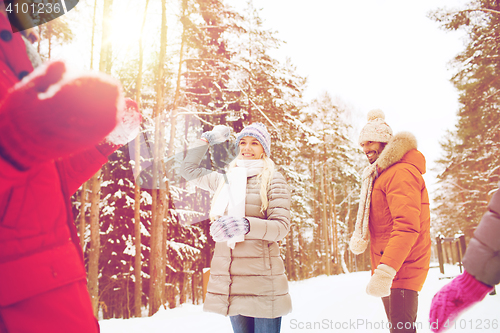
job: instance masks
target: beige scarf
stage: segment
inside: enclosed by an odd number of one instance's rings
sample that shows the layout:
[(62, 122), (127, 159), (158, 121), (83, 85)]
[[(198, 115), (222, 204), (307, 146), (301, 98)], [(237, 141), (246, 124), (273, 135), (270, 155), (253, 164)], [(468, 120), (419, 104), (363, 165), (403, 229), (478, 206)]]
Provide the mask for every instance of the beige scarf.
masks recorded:
[(367, 247), (369, 240), (369, 220), (371, 199), (371, 195), (377, 167), (377, 163), (373, 163), (364, 169), (362, 177), (362, 182), (360, 200), (354, 232), (351, 238), (349, 245), (352, 252), (357, 255), (363, 253)]

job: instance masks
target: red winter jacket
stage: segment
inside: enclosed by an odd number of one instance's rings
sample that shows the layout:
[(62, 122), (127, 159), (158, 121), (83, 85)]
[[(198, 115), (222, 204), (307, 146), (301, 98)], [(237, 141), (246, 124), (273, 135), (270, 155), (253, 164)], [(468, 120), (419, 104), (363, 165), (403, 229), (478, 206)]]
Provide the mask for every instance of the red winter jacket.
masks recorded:
[(26, 53), (26, 47), (20, 33), (12, 33), (9, 21), (7, 19), (4, 15), (0, 13), (0, 100), (2, 100), (6, 93), (12, 86), (29, 73), (33, 71), (33, 67)]
[(80, 248), (76, 242), (76, 230), (73, 223), (69, 197), (80, 185), (91, 177), (107, 160), (95, 147), (85, 152), (56, 162), (52, 161), (21, 172), (0, 157), (0, 306), (9, 305), (45, 291), (79, 280), (85, 279), (86, 275)]
[[(93, 314), (89, 296), (86, 287), (86, 272), (71, 212), (70, 196), (106, 162), (107, 158), (94, 146), (87, 150), (58, 160), (35, 165), (25, 171), (19, 171), (0, 155), (0, 333), (24, 331), (43, 332), (97, 332), (98, 328)], [(7, 18), (0, 13), (0, 105), (9, 89), (33, 69), (26, 52), (26, 47), (20, 33), (12, 33)]]

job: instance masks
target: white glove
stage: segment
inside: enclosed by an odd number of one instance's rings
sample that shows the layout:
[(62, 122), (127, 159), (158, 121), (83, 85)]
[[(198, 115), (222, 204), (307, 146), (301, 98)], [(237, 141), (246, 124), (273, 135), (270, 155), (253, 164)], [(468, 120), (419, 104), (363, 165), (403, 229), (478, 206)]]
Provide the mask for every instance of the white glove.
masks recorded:
[(228, 126), (222, 125), (217, 125), (210, 131), (204, 132), (201, 137), (206, 139), (211, 146), (217, 144), (225, 142), (229, 137), (230, 133), (230, 129)]
[(380, 264), (375, 270), (366, 288), (367, 294), (372, 296), (379, 297), (385, 297), (390, 295), (391, 291), (392, 282), (396, 274), (396, 270), (390, 266), (384, 264)]

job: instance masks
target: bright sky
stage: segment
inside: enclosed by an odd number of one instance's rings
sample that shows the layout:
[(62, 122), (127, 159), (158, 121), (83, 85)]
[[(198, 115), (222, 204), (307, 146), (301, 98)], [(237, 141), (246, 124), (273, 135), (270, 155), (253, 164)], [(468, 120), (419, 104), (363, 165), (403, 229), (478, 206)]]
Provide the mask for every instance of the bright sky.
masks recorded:
[(324, 90), (340, 98), (354, 108), (353, 120), (357, 140), (360, 130), (366, 123), (366, 115), (369, 110), (379, 108), (385, 112), (386, 120), (394, 132), (409, 131), (417, 137), (419, 148), (426, 157), (428, 173), (425, 177), (428, 186), (432, 187), (436, 174), (430, 170), (441, 155), (440, 143), (447, 129), (452, 129), (456, 122), (456, 114), (458, 107), (458, 94), (449, 80), (453, 73), (449, 64), (455, 55), (464, 49), (463, 32), (446, 32), (440, 29), (437, 23), (427, 17), (428, 12), (441, 7), (452, 9), (463, 8), (464, 0), (427, 0), (411, 1), (389, 0), (359, 0), (355, 1), (337, 0), (254, 0), (255, 8), (262, 8), (261, 15), (267, 28), (278, 31), (278, 37), (287, 42), (275, 55), (279, 60), (289, 56), (301, 75), (308, 77), (307, 99), (317, 98)]

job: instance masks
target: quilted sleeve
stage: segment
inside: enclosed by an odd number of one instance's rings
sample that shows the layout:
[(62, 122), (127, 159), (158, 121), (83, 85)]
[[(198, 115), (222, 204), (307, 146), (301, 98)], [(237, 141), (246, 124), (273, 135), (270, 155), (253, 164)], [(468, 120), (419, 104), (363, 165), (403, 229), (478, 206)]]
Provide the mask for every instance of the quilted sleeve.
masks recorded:
[(497, 191), (493, 196), (488, 206), (489, 210), (483, 216), (475, 232), (473, 237), (470, 241), (463, 260), (465, 269), (478, 280), (488, 285), (493, 286), (500, 282), (500, 191)]
[(261, 239), (269, 241), (278, 241), (284, 238), (288, 234), (290, 227), (290, 217), (291, 195), (290, 189), (286, 182), (285, 178), (280, 173), (276, 172), (269, 189), (268, 192), (269, 205), (266, 212), (267, 218), (263, 219), (255, 217), (247, 217), (250, 223), (250, 230), (246, 237), (253, 239)]

